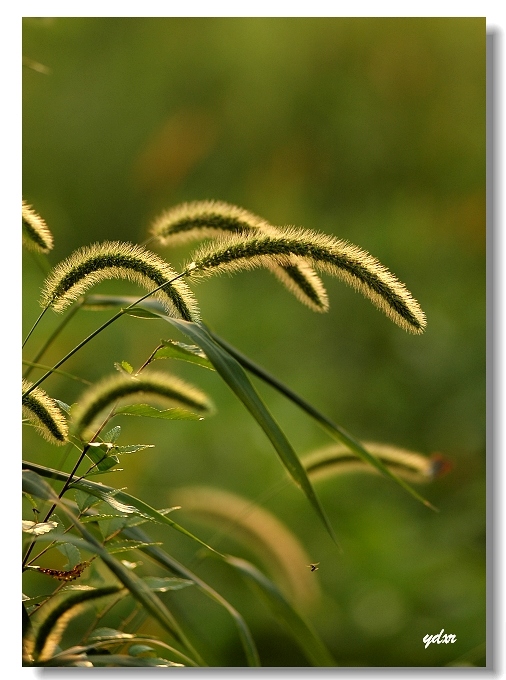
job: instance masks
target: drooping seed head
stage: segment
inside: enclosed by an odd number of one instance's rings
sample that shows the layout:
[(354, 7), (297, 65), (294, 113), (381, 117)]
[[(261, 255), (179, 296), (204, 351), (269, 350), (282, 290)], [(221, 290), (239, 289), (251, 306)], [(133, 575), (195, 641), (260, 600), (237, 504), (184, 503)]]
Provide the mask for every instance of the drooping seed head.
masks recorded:
[(185, 320), (194, 321), (199, 319), (198, 304), (186, 283), (180, 279), (170, 282), (178, 276), (169, 264), (156, 254), (140, 246), (122, 242), (103, 242), (84, 247), (76, 251), (55, 267), (46, 280), (41, 295), (40, 303), (43, 308), (50, 306), (57, 312), (62, 311), (91, 287), (106, 279), (118, 278), (129, 280), (151, 291), (164, 283), (168, 284), (152, 295), (161, 302), (168, 313), (179, 316)]
[(48, 253), (53, 247), (53, 237), (44, 220), (34, 211), (32, 207), (22, 200), (22, 216), (23, 244), (28, 248), (35, 251), (43, 253)]
[(263, 266), (289, 266), (294, 256), (310, 261), (312, 265), (332, 275), (336, 276), (362, 293), (395, 322), (407, 331), (417, 334), (423, 332), (426, 324), (425, 316), (418, 303), (402, 283), (384, 266), (367, 252), (350, 243), (328, 235), (286, 226), (273, 235), (252, 234), (236, 236), (203, 246), (192, 257), (192, 275), (210, 275), (223, 272), (231, 272)]
[(39, 387), (34, 388), (29, 394), (25, 394), (33, 383), (23, 380), (22, 385), (23, 394), (22, 401), (23, 416), (28, 420), (45, 439), (54, 444), (58, 445), (62, 445), (66, 443), (68, 434), (68, 428), (66, 419), (56, 403), (44, 390)]
[(168, 407), (180, 407), (198, 414), (206, 415), (212, 412), (213, 406), (208, 397), (200, 390), (176, 377), (160, 372), (150, 372), (134, 376), (126, 374), (114, 374), (105, 378), (93, 386), (86, 390), (72, 414), (72, 432), (84, 439), (92, 432), (99, 418), (104, 411), (126, 401), (137, 403), (145, 400), (158, 402)]
[[(151, 224), (150, 233), (165, 246), (175, 246), (194, 240), (222, 238), (232, 237), (236, 235), (258, 235), (258, 233), (273, 235), (279, 234), (279, 230), (264, 219), (240, 207), (220, 201), (197, 201), (178, 205), (163, 213)], [(299, 257), (287, 258), (286, 264), (281, 265), (273, 262), (268, 268), (299, 300), (315, 311), (322, 312), (328, 311), (328, 297), (323, 283), (307, 262)]]
[[(310, 479), (314, 481), (352, 472), (367, 472), (380, 474), (377, 469), (354, 454), (344, 444), (334, 444), (314, 451), (302, 457), (301, 461)], [(373, 442), (365, 442), (364, 447), (372, 454), (382, 462), (396, 475), (413, 483), (428, 483), (435, 477), (433, 459), (424, 455), (395, 446)]]

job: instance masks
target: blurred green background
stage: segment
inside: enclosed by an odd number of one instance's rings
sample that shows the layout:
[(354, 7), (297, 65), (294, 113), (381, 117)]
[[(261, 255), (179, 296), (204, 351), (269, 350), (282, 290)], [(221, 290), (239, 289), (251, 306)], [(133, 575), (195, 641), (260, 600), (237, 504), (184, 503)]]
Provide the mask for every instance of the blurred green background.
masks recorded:
[[(271, 275), (261, 270), (209, 280), (194, 287), (206, 324), (359, 438), (390, 443), (427, 454), (438, 450), (454, 464), (450, 473), (421, 490), (441, 511), (432, 513), (392, 483), (372, 475), (348, 475), (316, 486), (344, 550), (338, 553), (300, 492), (289, 485), (262, 503), (293, 531), (320, 568), (315, 574), (324, 594), (309, 616), (341, 666), (439, 666), (455, 662), (485, 664), (485, 18), (25, 18), (23, 36), (23, 195), (46, 220), (56, 239), (50, 260), (53, 265), (79, 246), (106, 239), (143, 242), (150, 222), (163, 209), (187, 200), (217, 199), (243, 206), (274, 224), (303, 226), (347, 239), (372, 253), (404, 281), (427, 314), (427, 330), (421, 337), (406, 334), (363, 298), (337, 280), (325, 277), (331, 312), (321, 316), (300, 305)], [(176, 501), (178, 486), (208, 484), (254, 499), (276, 486), (285, 474), (264, 434), (216, 374), (180, 363), (162, 365), (202, 387), (215, 399), (217, 415), (201, 423), (122, 419), (122, 443), (149, 443), (157, 446), (122, 460), (124, 471), (102, 478), (162, 508)], [(190, 541), (158, 529), (153, 532), (175, 556), (193, 568), (232, 601), (250, 623), (265, 666), (301, 666), (307, 663), (292, 641), (235, 576), (214, 560), (201, 560)], [(138, 368), (163, 336), (180, 339), (156, 322), (124, 317), (66, 364), (66, 370), (92, 380), (113, 371), (113, 362), (126, 360)], [(220, 609), (187, 589), (166, 600), (183, 619), (200, 650), (215, 665), (244, 665), (234, 628)], [(331, 442), (324, 433), (279, 395), (259, 384), (258, 389), (299, 454)], [(81, 312), (43, 360), (51, 365), (107, 318), (107, 313)], [(25, 333), (38, 315), (37, 299), (44, 276), (30, 255), (24, 254), (23, 276)], [(26, 456), (33, 461), (57, 466), (60, 453), (28, 431), (25, 435)], [(44, 384), (51, 395), (70, 403), (81, 393), (79, 384), (55, 375)], [(30, 358), (60, 318), (47, 315), (26, 348)], [(422, 637), (442, 630), (457, 635), (457, 644), (423, 647)], [(182, 510), (176, 519), (205, 539), (214, 534)], [(177, 269), (191, 249), (158, 250)], [(137, 290), (119, 281), (96, 287), (96, 292)], [(228, 537), (222, 547), (255, 560)]]

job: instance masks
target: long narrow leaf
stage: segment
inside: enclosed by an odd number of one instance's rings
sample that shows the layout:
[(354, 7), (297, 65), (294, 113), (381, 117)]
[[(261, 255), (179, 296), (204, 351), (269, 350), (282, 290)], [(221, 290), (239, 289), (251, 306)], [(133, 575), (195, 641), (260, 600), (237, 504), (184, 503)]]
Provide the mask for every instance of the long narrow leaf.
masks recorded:
[(333, 541), (338, 545), (333, 529), (324, 510), (319, 501), (304, 468), (291, 445), (282, 431), (255, 390), (243, 369), (233, 356), (214, 341), (206, 328), (202, 325), (173, 318), (160, 314), (160, 317), (173, 325), (199, 345), (204, 351), (210, 362), (236, 395), (243, 403), (265, 432), (275, 449), (285, 468), (294, 481), (304, 493), (315, 511), (322, 521)]
[[(168, 517), (137, 498), (121, 490), (84, 479), (72, 481), (70, 488), (78, 489), (103, 500), (122, 512), (130, 514), (136, 514), (159, 523), (166, 524), (220, 556), (220, 553)], [(65, 481), (69, 478), (67, 474), (46, 467), (23, 461), (24, 467), (37, 473), (44, 477)]]
[(337, 665), (332, 656), (309, 623), (304, 620), (287, 601), (272, 581), (271, 581), (254, 566), (245, 560), (231, 556), (226, 558), (228, 563), (241, 573), (259, 596), (264, 600), (275, 616), (285, 628), (294, 638), (310, 662), (316, 666), (333, 667)]
[(302, 409), (324, 428), (333, 438), (345, 444), (348, 448), (374, 467), (385, 476), (391, 478), (415, 498), (431, 509), (436, 510), (434, 506), (406, 482), (390, 470), (383, 462), (366, 450), (362, 444), (343, 428), (324, 415), (263, 368), (251, 360), (235, 348), (208, 329), (208, 334), (226, 351), (238, 361), (242, 366), (281, 393)]

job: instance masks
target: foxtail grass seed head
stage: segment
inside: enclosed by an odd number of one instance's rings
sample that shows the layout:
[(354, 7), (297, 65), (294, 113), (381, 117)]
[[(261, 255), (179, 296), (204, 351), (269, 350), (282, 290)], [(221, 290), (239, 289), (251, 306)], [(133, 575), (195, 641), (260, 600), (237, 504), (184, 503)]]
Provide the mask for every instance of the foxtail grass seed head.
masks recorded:
[(309, 260), (313, 266), (339, 278), (359, 291), (396, 323), (407, 331), (416, 334), (422, 333), (426, 325), (425, 316), (418, 303), (404, 285), (390, 271), (371, 255), (352, 244), (328, 235), (286, 226), (276, 235), (264, 235), (258, 234), (240, 235), (203, 246), (192, 256), (193, 276), (226, 272), (231, 273), (241, 270), (273, 265), (284, 266), (290, 265), (294, 256)]
[[(152, 290), (178, 276), (169, 264), (156, 254), (140, 246), (122, 242), (103, 242), (84, 247), (76, 251), (56, 266), (46, 279), (41, 295), (40, 303), (43, 308), (50, 306), (57, 312), (61, 312), (91, 287), (106, 279), (118, 278), (129, 280), (147, 289)], [(198, 305), (187, 284), (182, 279), (177, 279), (152, 295), (163, 304), (168, 314), (175, 315), (189, 321), (197, 321), (199, 317)]]
[(100, 417), (106, 409), (110, 409), (120, 402), (130, 401), (136, 403), (146, 400), (158, 402), (170, 407), (179, 407), (203, 415), (207, 415), (213, 411), (213, 404), (202, 391), (176, 377), (160, 372), (146, 372), (134, 377), (127, 374), (115, 374), (105, 378), (90, 388), (86, 390), (72, 414), (72, 432), (84, 439), (92, 432)]
[[(311, 481), (315, 481), (347, 473), (362, 472), (381, 474), (377, 469), (354, 454), (344, 444), (334, 444), (314, 451), (302, 457), (301, 461)], [(433, 458), (395, 446), (370, 442), (365, 442), (363, 447), (381, 461), (396, 475), (412, 483), (426, 483), (432, 481), (437, 475)]]
[(201, 518), (204, 523), (222, 530), (224, 534), (239, 541), (250, 551), (256, 554), (292, 601), (304, 610), (314, 609), (321, 595), (317, 580), (304, 567), (311, 561), (309, 556), (293, 532), (269, 511), (247, 499), (225, 490), (201, 486), (192, 486), (176, 489), (171, 499), (181, 506), (183, 512), (187, 511)]
[(270, 224), (262, 218), (242, 208), (220, 201), (195, 201), (177, 205), (161, 214), (151, 225), (150, 232), (163, 245), (180, 245), (190, 241), (216, 237), (225, 234), (244, 234), (264, 228), (270, 228)]
[(22, 401), (22, 407), (23, 415), (28, 421), (34, 425), (36, 429), (45, 439), (54, 444), (58, 445), (62, 445), (66, 443), (68, 434), (68, 428), (66, 419), (56, 403), (44, 390), (39, 387), (34, 388), (28, 395), (24, 395), (33, 383), (23, 380), (22, 385), (23, 394)]
[[(152, 224), (150, 232), (162, 245), (175, 246), (194, 240), (208, 239), (239, 235), (269, 234), (274, 236), (280, 232), (264, 219), (240, 207), (220, 201), (196, 201), (178, 205), (160, 215)], [(310, 266), (299, 258), (293, 257), (286, 264), (280, 265), (273, 263), (268, 267), (278, 278), (299, 300), (315, 311), (322, 312), (328, 311), (328, 297), (323, 283)]]
[(32, 207), (22, 200), (22, 218), (23, 242), (26, 247), (32, 250), (43, 253), (48, 253), (53, 247), (53, 237), (44, 220), (34, 211)]

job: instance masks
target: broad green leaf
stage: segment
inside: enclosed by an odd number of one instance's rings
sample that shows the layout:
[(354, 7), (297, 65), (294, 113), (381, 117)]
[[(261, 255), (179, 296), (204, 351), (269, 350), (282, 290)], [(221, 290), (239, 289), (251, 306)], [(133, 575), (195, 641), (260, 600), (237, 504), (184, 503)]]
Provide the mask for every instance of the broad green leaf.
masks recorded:
[[(72, 523), (83, 538), (92, 548), (93, 552), (98, 555), (129, 591), (145, 608), (173, 637), (184, 645), (198, 662), (205, 665), (201, 658), (188, 640), (172, 615), (155, 593), (133, 572), (127, 569), (106, 550), (74, 515), (43, 478), (35, 471), (27, 468), (28, 464), (24, 462), (23, 479), (23, 487), (26, 492), (45, 499), (56, 504)], [(86, 486), (96, 486), (87, 481)], [(56, 477), (62, 473), (54, 471)]]
[(127, 521), (127, 516), (120, 516), (116, 515), (111, 518), (108, 518), (104, 520), (99, 520), (99, 527), (104, 540), (108, 539), (108, 537), (115, 534), (119, 531), (126, 525)]
[(158, 349), (153, 356), (153, 360), (171, 358), (185, 361), (199, 365), (214, 371), (214, 369), (211, 363), (207, 358), (204, 352), (197, 345), (190, 345), (172, 340), (162, 340), (163, 347)]
[(329, 434), (335, 439), (343, 443), (365, 461), (377, 468), (383, 475), (392, 479), (402, 487), (411, 495), (426, 506), (436, 511), (433, 505), (414, 489), (404, 480), (395, 475), (384, 463), (365, 449), (363, 445), (343, 428), (329, 419), (301, 397), (264, 369), (208, 329), (208, 334), (226, 351), (232, 356), (245, 368), (285, 396), (314, 419)]
[(123, 415), (147, 417), (171, 420), (203, 420), (203, 417), (181, 408), (171, 408), (163, 410), (160, 410), (153, 406), (145, 404), (132, 404), (134, 405), (120, 407), (115, 410), (115, 415)]
[(153, 657), (157, 655), (153, 647), (143, 644), (136, 644), (129, 647), (129, 654), (136, 657)]
[(119, 425), (114, 427), (110, 430), (104, 435), (104, 440), (105, 442), (109, 442), (113, 444), (116, 442), (119, 437), (121, 433), (121, 425), (120, 427)]
[[(162, 658), (154, 657), (147, 658), (117, 654), (103, 655), (94, 654), (89, 657), (94, 666), (99, 666), (104, 665), (118, 667), (183, 667), (184, 664), (173, 662)], [(54, 666), (54, 661), (58, 659), (58, 657), (52, 660)]]
[(74, 494), (75, 500), (78, 507), (81, 513), (85, 511), (94, 505), (101, 501), (94, 496), (89, 494), (82, 491), (76, 490)]
[(179, 590), (186, 587), (194, 585), (193, 580), (177, 578), (169, 577), (156, 577), (148, 576), (143, 579), (151, 589), (157, 592), (165, 592), (173, 590)]
[(112, 447), (107, 443), (92, 442), (87, 445), (87, 455), (93, 462), (96, 466), (96, 469), (104, 472), (109, 470), (119, 463), (119, 459), (114, 455), (110, 453)]
[(63, 411), (67, 414), (70, 415), (71, 411), (71, 406), (60, 400), (56, 399), (53, 400), (58, 404), (58, 405), (62, 411)]
[(301, 617), (283, 596), (275, 584), (271, 581), (253, 565), (245, 560), (229, 556), (225, 560), (243, 575), (251, 587), (266, 603), (275, 616), (296, 641), (301, 649), (312, 664), (319, 667), (335, 667), (337, 664), (310, 624)]
[(35, 535), (40, 535), (48, 533), (52, 531), (57, 528), (58, 524), (54, 521), (37, 523), (33, 521), (22, 520), (22, 529), (24, 533)]
[(326, 514), (318, 499), (304, 468), (291, 445), (282, 431), (255, 390), (243, 369), (234, 357), (213, 340), (206, 328), (202, 325), (173, 318), (163, 315), (159, 316), (180, 330), (184, 334), (188, 336), (202, 348), (217, 371), (257, 421), (262, 428), (274, 447), (283, 465), (295, 483), (304, 493), (334, 542), (338, 545), (334, 532)]
[(58, 550), (67, 558), (68, 564), (64, 565), (62, 569), (72, 569), (81, 562), (81, 554), (78, 548), (74, 545), (68, 542), (64, 542), (57, 545)]

